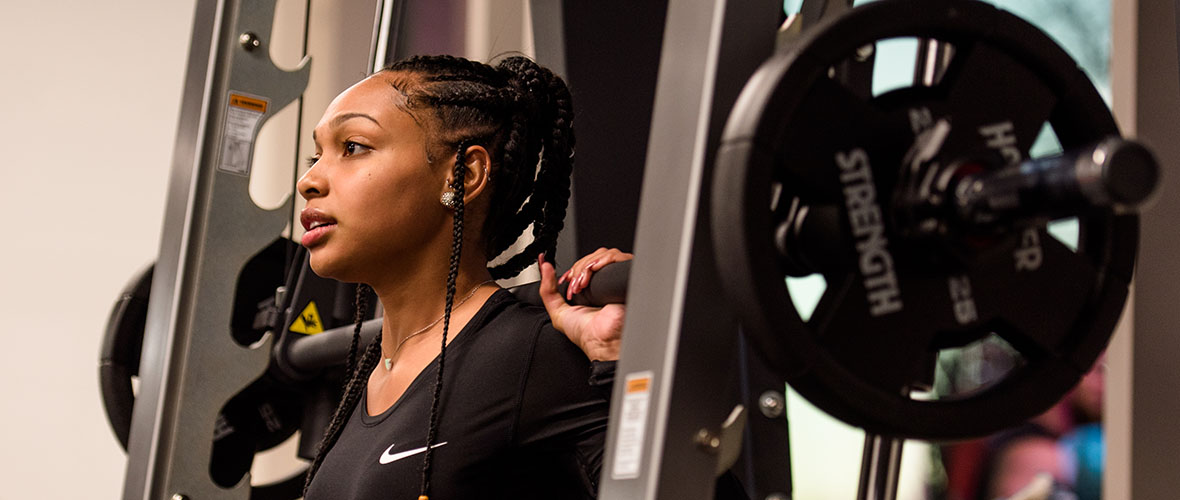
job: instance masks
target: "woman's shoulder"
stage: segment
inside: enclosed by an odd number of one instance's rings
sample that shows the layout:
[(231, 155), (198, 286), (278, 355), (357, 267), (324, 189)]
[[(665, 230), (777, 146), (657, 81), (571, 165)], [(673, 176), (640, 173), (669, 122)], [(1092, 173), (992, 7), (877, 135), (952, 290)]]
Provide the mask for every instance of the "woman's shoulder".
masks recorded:
[(490, 298), (486, 306), (487, 314), (479, 327), (477, 336), (483, 348), (494, 350), (509, 349), (517, 353), (524, 349), (533, 352), (534, 357), (538, 352), (550, 356), (586, 361), (584, 353), (562, 333), (553, 327), (549, 316), (544, 307), (520, 300), (508, 290), (500, 290)]
[(527, 336), (550, 324), (548, 316), (543, 307), (539, 307), (519, 300), (510, 290), (500, 289), (492, 295), (484, 306), (484, 315), (478, 326), (481, 337), (490, 332), (500, 335)]
[(484, 349), (511, 348), (516, 351), (525, 346), (537, 343), (539, 339), (550, 340), (551, 334), (556, 334), (573, 346), (564, 335), (554, 329), (547, 313), (543, 307), (531, 304), (520, 300), (510, 291), (502, 289), (492, 295), (485, 304), (474, 325), (472, 338)]

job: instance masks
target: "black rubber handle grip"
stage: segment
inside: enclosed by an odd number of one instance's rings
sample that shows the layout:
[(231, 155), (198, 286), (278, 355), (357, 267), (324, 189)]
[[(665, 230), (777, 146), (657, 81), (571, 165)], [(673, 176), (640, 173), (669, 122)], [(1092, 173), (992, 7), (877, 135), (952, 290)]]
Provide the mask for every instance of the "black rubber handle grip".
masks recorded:
[[(599, 307), (609, 304), (626, 304), (627, 285), (631, 267), (631, 261), (610, 264), (595, 273), (586, 288), (566, 302), (575, 305), (581, 305)], [(514, 287), (509, 290), (522, 301), (536, 305), (543, 305), (539, 295), (540, 282), (536, 281)], [(569, 282), (558, 285), (558, 292), (564, 296), (569, 286)]]

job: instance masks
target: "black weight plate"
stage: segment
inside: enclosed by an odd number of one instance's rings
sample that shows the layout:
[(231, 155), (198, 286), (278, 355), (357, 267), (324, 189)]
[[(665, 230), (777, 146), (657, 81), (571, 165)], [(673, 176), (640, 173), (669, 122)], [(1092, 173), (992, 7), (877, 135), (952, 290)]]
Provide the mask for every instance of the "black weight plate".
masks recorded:
[(303, 395), (299, 393), (297, 387), (287, 387), (264, 378), (256, 381), (231, 398), (220, 411), (217, 424), (212, 437), (213, 443), (210, 462), (210, 477), (220, 486), (229, 488), (237, 484), (250, 470), (256, 452), (274, 448), (300, 428), (303, 416)]
[(123, 449), (127, 448), (135, 395), (131, 383), (132, 377), (138, 374), (140, 356), (154, 266), (150, 265), (135, 275), (121, 293), (109, 316), (100, 353), (99, 374), (101, 392), (105, 411), (111, 427)]
[[(1050, 407), (1087, 371), (1106, 344), (1123, 305), (1131, 276), (1137, 239), (1137, 218), (1100, 208), (1078, 215), (1081, 236), (1076, 252), (1054, 239), (1043, 227), (1013, 228), (982, 236), (959, 230), (938, 238), (915, 236), (901, 207), (924, 170), (904, 164), (920, 130), (914, 116), (946, 121), (951, 130), (931, 162), (943, 165), (966, 159), (996, 169), (1027, 153), (1047, 122), (1066, 151), (1119, 133), (1103, 101), (1073, 61), (1034, 26), (984, 3), (937, 0), (880, 0), (817, 25), (785, 51), (773, 57), (751, 78), (732, 112), (719, 151), (713, 187), (713, 235), (726, 292), (739, 312), (750, 339), (773, 367), (806, 398), (835, 416), (876, 434), (938, 440), (980, 436), (1018, 423)], [(867, 44), (902, 36), (950, 43), (954, 54), (942, 77), (931, 85), (918, 84), (868, 98), (830, 77), (829, 72)], [(820, 262), (827, 287), (813, 314), (804, 322), (783, 282), (788, 270), (774, 246), (774, 233), (785, 216), (784, 199), (839, 214), (840, 228), (813, 233), (839, 235), (826, 242), (806, 242), (806, 248), (828, 251), (795, 262)], [(909, 397), (911, 388), (929, 383), (934, 359), (942, 349), (960, 346), (993, 333), (1018, 351), (1022, 362), (996, 383), (972, 393), (922, 401)], [(1014, 258), (1031, 239), (1042, 256), (1035, 267), (1017, 267)]]
[[(264, 376), (233, 397), (219, 413), (218, 428), (214, 432), (210, 475), (221, 487), (232, 487), (248, 472), (256, 452), (273, 448), (294, 434), (300, 427), (303, 415), (304, 398), (299, 387), (284, 386)], [(154, 265), (136, 274), (121, 293), (110, 314), (100, 353), (100, 386), (107, 417), (121, 446), (126, 449), (135, 397), (131, 382), (138, 372)], [(259, 334), (251, 325), (258, 303), (282, 281), (282, 267), (286, 253), (296, 244), (281, 237), (261, 252), (243, 270), (236, 297), (234, 316), (230, 321), (235, 339), (242, 343), (255, 342)], [(298, 497), (302, 492), (303, 472), (296, 476), (271, 484), (252, 486), (251, 498), (274, 500)]]

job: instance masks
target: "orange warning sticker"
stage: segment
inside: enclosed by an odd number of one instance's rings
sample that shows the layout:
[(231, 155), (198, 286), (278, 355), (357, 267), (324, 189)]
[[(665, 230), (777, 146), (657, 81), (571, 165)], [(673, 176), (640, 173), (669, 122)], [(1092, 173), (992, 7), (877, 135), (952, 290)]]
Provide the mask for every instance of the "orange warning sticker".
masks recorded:
[(321, 333), (325, 330), (314, 301), (310, 301), (296, 320), (290, 326), (289, 330), (296, 333), (301, 333), (311, 335)]
[(261, 113), (266, 113), (268, 102), (265, 100), (254, 98), (239, 94), (230, 93), (229, 105)]
[(647, 377), (626, 380), (626, 393), (630, 394), (631, 393), (644, 392), (648, 391), (651, 379)]
[(268, 108), (268, 100), (260, 96), (249, 96), (244, 93), (231, 90), (228, 95), (228, 103), (226, 107), (225, 120), (222, 132), (222, 141), (217, 167), (220, 171), (248, 177), (250, 172), (256, 135)]
[(650, 391), (654, 374), (651, 370), (626, 374), (625, 379), (625, 389), (616, 436), (614, 460), (610, 476), (614, 479), (633, 479), (638, 477), (642, 468), (644, 443), (651, 396)]

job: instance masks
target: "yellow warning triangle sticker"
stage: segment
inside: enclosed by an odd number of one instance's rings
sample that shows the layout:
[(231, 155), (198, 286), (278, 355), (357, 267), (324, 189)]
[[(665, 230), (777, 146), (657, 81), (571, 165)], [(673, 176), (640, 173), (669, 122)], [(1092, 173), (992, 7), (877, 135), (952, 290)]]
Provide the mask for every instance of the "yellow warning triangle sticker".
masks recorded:
[(290, 327), (290, 331), (309, 335), (323, 333), (324, 329), (318, 310), (314, 301), (310, 301), (306, 307)]

